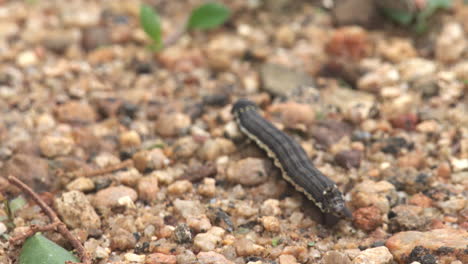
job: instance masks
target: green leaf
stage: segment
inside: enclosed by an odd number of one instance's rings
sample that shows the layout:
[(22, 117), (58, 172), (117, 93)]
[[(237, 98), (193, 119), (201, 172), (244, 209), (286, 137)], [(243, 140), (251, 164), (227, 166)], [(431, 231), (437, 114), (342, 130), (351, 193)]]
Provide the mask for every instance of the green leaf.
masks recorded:
[(211, 29), (216, 27), (224, 23), (229, 17), (231, 12), (228, 7), (224, 6), (223, 4), (215, 3), (209, 3), (202, 5), (197, 8), (193, 10), (187, 24), (187, 28), (192, 29)]
[(75, 257), (72, 253), (59, 246), (42, 235), (38, 233), (33, 236), (28, 238), (23, 245), (20, 255), (19, 260), (19, 264), (63, 264), (67, 261), (79, 262), (79, 259)]
[(385, 8), (381, 10), (383, 11), (383, 13), (392, 20), (402, 25), (409, 25), (412, 21), (414, 17), (414, 15), (413, 13), (401, 10), (393, 9), (389, 8)]
[(283, 242), (282, 238), (278, 237), (276, 237), (272, 239), (271, 243), (273, 247), (275, 247), (282, 243)]
[(315, 242), (310, 242), (306, 245), (309, 247), (311, 247), (315, 246)]
[(415, 31), (418, 33), (423, 33), (427, 30), (427, 26), (429, 18), (438, 10), (441, 9), (447, 9), (451, 7), (452, 5), (452, 0), (429, 0), (426, 6), (422, 11), (417, 14), (416, 19)]
[(158, 15), (150, 6), (142, 4), (140, 8), (140, 23), (143, 29), (149, 37), (153, 40), (155, 45), (157, 48), (161, 48), (162, 44), (162, 33), (160, 19)]
[(27, 202), (26, 201), (22, 196), (19, 196), (9, 201), (8, 207), (12, 215), (18, 210), (22, 208), (26, 205)]

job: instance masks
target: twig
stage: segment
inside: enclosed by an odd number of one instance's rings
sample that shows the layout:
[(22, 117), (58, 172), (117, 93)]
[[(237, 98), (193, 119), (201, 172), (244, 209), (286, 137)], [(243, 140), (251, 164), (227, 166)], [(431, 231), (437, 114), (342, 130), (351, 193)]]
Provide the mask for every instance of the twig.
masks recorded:
[(32, 198), (33, 201), (39, 205), (49, 218), (52, 223), (48, 225), (40, 227), (38, 226), (31, 226), (28, 231), (20, 235), (15, 237), (10, 240), (11, 242), (16, 243), (20, 239), (24, 239), (34, 234), (39, 231), (44, 231), (57, 230), (63, 237), (69, 241), (76, 250), (81, 260), (81, 264), (92, 264), (88, 254), (81, 243), (77, 238), (73, 236), (66, 226), (59, 218), (52, 208), (46, 204), (44, 200), (40, 198), (38, 194), (20, 180), (15, 177), (10, 175), (8, 178), (9, 182), (17, 187)]
[(133, 166), (133, 160), (129, 159), (120, 163), (103, 168), (87, 171), (77, 173), (76, 177), (93, 177), (112, 172), (118, 170)]

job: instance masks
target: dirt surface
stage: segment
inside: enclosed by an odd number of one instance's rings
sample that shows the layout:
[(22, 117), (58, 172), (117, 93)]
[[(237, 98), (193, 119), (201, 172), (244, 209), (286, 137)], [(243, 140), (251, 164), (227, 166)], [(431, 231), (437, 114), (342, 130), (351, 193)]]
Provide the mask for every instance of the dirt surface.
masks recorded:
[[(0, 199), (10, 200), (20, 195), (18, 189), (8, 184), (7, 175), (14, 175), (34, 189), (58, 214), (71, 231), (82, 241), (95, 263), (222, 263), (277, 264), (314, 263), (468, 263), (468, 41), (468, 6), (457, 0), (454, 7), (433, 17), (427, 33), (417, 34), (409, 28), (401, 28), (369, 9), (370, 1), (356, 1), (342, 17), (345, 1), (335, 1), (340, 12), (326, 10), (316, 1), (224, 1), (233, 11), (228, 23), (216, 30), (187, 33), (175, 44), (156, 53), (147, 48), (150, 42), (139, 25), (138, 14), (141, 1), (0, 1)], [(318, 169), (335, 181), (344, 194), (355, 218), (328, 225), (318, 209), (284, 180), (269, 158), (239, 131), (230, 112), (232, 105), (238, 98), (248, 98), (260, 106), (264, 116), (299, 142)], [(31, 201), (9, 218), (4, 202), (0, 206), (0, 263), (15, 263), (20, 247), (9, 244), (8, 238), (21, 233), (30, 225), (46, 225), (49, 219)], [(177, 31), (191, 9), (203, 1), (156, 1), (147, 1), (160, 13), (165, 37)], [(45, 232), (46, 236), (68, 250), (71, 244), (55, 232)], [(129, 167), (104, 173), (94, 173), (129, 160), (133, 161)], [(343, 25), (351, 21), (360, 25)]]

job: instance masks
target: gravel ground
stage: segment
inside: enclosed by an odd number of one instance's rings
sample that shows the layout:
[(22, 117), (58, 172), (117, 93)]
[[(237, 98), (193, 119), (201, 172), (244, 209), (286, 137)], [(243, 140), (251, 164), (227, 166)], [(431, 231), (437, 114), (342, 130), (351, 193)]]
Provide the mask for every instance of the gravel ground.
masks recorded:
[[(138, 23), (139, 1), (10, 1), (0, 0), (0, 199), (12, 199), (20, 194), (5, 178), (14, 174), (40, 194), (54, 209), (91, 254), (95, 263), (206, 264), (384, 263), (468, 263), (468, 41), (468, 7), (458, 1), (452, 10), (435, 16), (428, 33), (420, 35), (385, 21), (369, 7), (372, 1), (338, 1), (332, 13), (309, 1), (224, 1), (234, 12), (228, 24), (217, 30), (186, 34), (174, 45), (154, 54), (145, 47), (150, 43)], [(260, 105), (266, 118), (300, 142), (316, 166), (334, 181), (345, 194), (354, 217), (328, 226), (312, 203), (283, 180), (279, 171), (262, 151), (239, 131), (230, 112), (232, 105), (239, 98), (247, 98)], [(9, 220), (3, 202), (0, 208), (0, 263), (14, 263), (20, 247), (9, 244), (8, 239), (33, 224), (44, 225), (49, 220), (31, 201)], [(149, 1), (162, 15), (165, 37), (176, 30), (191, 8), (202, 0), (168, 1)], [(117, 164), (130, 158), (134, 165), (126, 169), (93, 176), (87, 172)], [(71, 250), (70, 244), (56, 233), (46, 232), (46, 237)]]

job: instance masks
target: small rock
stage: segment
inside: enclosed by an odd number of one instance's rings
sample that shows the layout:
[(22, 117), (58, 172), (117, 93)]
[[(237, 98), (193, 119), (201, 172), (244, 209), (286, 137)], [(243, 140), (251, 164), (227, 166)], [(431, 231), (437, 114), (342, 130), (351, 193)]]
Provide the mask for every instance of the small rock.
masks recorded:
[(45, 136), (40, 140), (39, 145), (42, 154), (47, 157), (50, 158), (55, 158), (53, 157), (68, 155), (72, 150), (74, 145), (74, 141), (71, 138), (62, 136)]
[(305, 130), (313, 124), (315, 119), (315, 111), (311, 106), (307, 104), (303, 104), (292, 102), (285, 102), (287, 103), (276, 104), (269, 107), (268, 112), (276, 119), (287, 128)]
[(273, 232), (279, 232), (280, 230), (280, 223), (277, 217), (273, 216), (264, 216), (266, 217), (262, 217), (261, 222), (262, 220), (262, 225), (263, 225), (266, 231)]
[(189, 227), (185, 224), (180, 224), (175, 228), (174, 233), (175, 239), (177, 243), (181, 244), (183, 243), (187, 243), (192, 241), (192, 234), (190, 231)]
[(355, 264), (389, 264), (393, 260), (393, 256), (387, 248), (383, 246), (379, 246), (381, 247), (370, 248), (363, 251), (355, 258), (353, 259), (352, 263)]
[(412, 205), (398, 205), (392, 209), (389, 218), (390, 222), (389, 225), (389, 229), (394, 231), (415, 230), (424, 228), (428, 223), (428, 218), (424, 214), (423, 208), (418, 206)]
[(157, 120), (155, 126), (156, 133), (164, 137), (172, 137), (181, 135), (186, 133), (191, 125), (191, 121), (190, 117), (182, 113), (170, 113), (168, 114), (161, 114)]
[(300, 86), (314, 86), (314, 81), (307, 73), (293, 70), (284, 66), (276, 64), (263, 64), (260, 70), (262, 82), (263, 82), (263, 88), (268, 92), (275, 95), (284, 96), (293, 90)]
[[(410, 194), (415, 194), (421, 192), (426, 191), (431, 188), (430, 186), (434, 180), (432, 176), (428, 173), (420, 172), (413, 168), (401, 168), (396, 167), (387, 169), (382, 172), (383, 177), (393, 184), (398, 191), (402, 190)], [(404, 165), (400, 161), (400, 165)]]
[(308, 259), (308, 253), (306, 247), (302, 246), (286, 246), (283, 251), (282, 254), (287, 255), (292, 255), (301, 263), (303, 263), (307, 261)]
[(47, 34), (43, 39), (42, 42), (45, 47), (50, 50), (59, 54), (63, 54), (67, 49), (70, 45), (74, 43), (76, 39), (74, 36), (73, 32), (69, 31), (60, 30), (56, 31), (52, 31)]
[(201, 159), (209, 161), (212, 161), (221, 156), (229, 154), (235, 151), (237, 149), (236, 148), (233, 142), (227, 139), (223, 138), (216, 138), (214, 139), (209, 139), (205, 141), (203, 145), (198, 151), (198, 155)]
[(94, 110), (90, 105), (86, 103), (82, 103), (74, 101), (70, 101), (66, 103), (57, 107), (56, 111), (58, 120), (61, 122), (70, 123), (75, 123), (84, 124), (91, 123), (95, 121), (97, 116)]
[(95, 211), (91, 204), (87, 198), (82, 192), (76, 191), (72, 191), (61, 194), (62, 195), (54, 200), (54, 206), (61, 218), (64, 222), (68, 226), (72, 228), (83, 228), (89, 231), (94, 229), (98, 231), (101, 227), (101, 222), (99, 217)]
[(137, 188), (138, 192), (138, 197), (143, 200), (149, 202), (155, 201), (159, 192), (158, 180), (157, 178), (153, 176), (148, 176), (150, 177), (145, 177), (141, 178), (138, 182)]
[(412, 43), (411, 40), (404, 38), (393, 38), (389, 40), (386, 39), (382, 41), (379, 44), (377, 49), (383, 56), (385, 58), (391, 61), (391, 62), (398, 63), (413, 57), (417, 57), (417, 52)]
[(340, 252), (336, 251), (328, 251), (324, 256), (322, 260), (323, 262), (323, 264), (351, 264), (351, 262), (348, 257), (344, 254)]
[(99, 209), (106, 209), (123, 205), (119, 202), (122, 198), (127, 197), (132, 201), (136, 201), (137, 197), (137, 192), (131, 188), (123, 186), (117, 186), (113, 187), (109, 187), (98, 192), (97, 193), (93, 200), (93, 204)]
[(234, 35), (220, 34), (207, 43), (205, 50), (205, 54), (207, 59), (210, 66), (216, 70), (228, 70), (232, 66), (232, 62), (237, 59), (240, 59), (247, 50), (247, 44), (244, 39)]
[(112, 41), (111, 38), (111, 31), (106, 27), (96, 26), (98, 27), (89, 27), (82, 30), (82, 40), (81, 44), (84, 49), (88, 51), (90, 51), (96, 49), (96, 48), (110, 45)]
[(334, 31), (329, 41), (326, 46), (326, 50), (328, 54), (345, 59), (350, 59), (357, 60), (361, 59), (369, 54), (371, 47), (367, 32), (358, 26), (345, 26), (347, 27), (342, 27)]
[(438, 133), (440, 127), (437, 121), (433, 120), (425, 120), (427, 121), (423, 121), (416, 126), (416, 131), (424, 133)]
[(340, 166), (347, 169), (355, 168), (359, 168), (362, 156), (362, 152), (358, 150), (345, 150), (340, 152), (335, 155), (335, 162)]
[(436, 65), (433, 61), (420, 58), (410, 58), (406, 60), (397, 65), (402, 80), (412, 82), (425, 78), (429, 78), (434, 75), (437, 69)]
[(209, 251), (214, 250), (217, 246), (218, 243), (221, 242), (223, 236), (225, 232), (223, 228), (217, 227), (212, 227), (208, 232), (204, 233), (200, 233), (195, 236), (193, 244), (202, 251)]
[(400, 75), (396, 68), (392, 65), (388, 64), (383, 64), (373, 71), (367, 73), (359, 79), (357, 85), (359, 90), (375, 93), (379, 92), (381, 88), (388, 86), (395, 85), (400, 79)]
[(141, 139), (139, 135), (136, 131), (126, 131), (119, 136), (119, 142), (121, 151), (122, 150), (126, 150), (138, 148), (141, 144)]
[(356, 227), (363, 230), (367, 231), (371, 231), (375, 229), (381, 225), (383, 221), (381, 214), (381, 212), (378, 208), (374, 206), (369, 206), (371, 207), (366, 207), (360, 208), (354, 211), (353, 214), (353, 220)]
[(465, 50), (467, 46), (467, 42), (465, 38), (465, 34), (463, 28), (460, 24), (455, 22), (451, 22), (444, 25), (444, 26), (436, 41), (435, 53), (437, 60), (446, 63), (457, 61)]
[(177, 139), (173, 146), (173, 152), (175, 159), (179, 159), (188, 158), (192, 157), (196, 151), (199, 147), (199, 144), (190, 136), (186, 136), (188, 137), (184, 137)]
[(282, 264), (299, 264), (294, 256), (290, 255), (280, 255), (279, 258), (279, 263)]
[(125, 185), (133, 187), (136, 187), (140, 178), (142, 178), (142, 176), (139, 171), (134, 168), (129, 168), (129, 169), (116, 172), (114, 175), (114, 179), (119, 183)]
[(419, 119), (417, 115), (412, 113), (407, 113), (409, 114), (404, 114), (393, 117), (390, 121), (393, 127), (396, 128), (404, 129), (408, 131), (414, 131), (416, 127), (417, 122), (418, 124)]
[(353, 121), (355, 120), (359, 122), (368, 119), (371, 114), (375, 104), (376, 96), (370, 93), (362, 91), (339, 87), (331, 87), (321, 91), (323, 101), (326, 103), (334, 106), (341, 110), (347, 119)]
[(268, 216), (272, 216), (279, 215), (283, 212), (279, 206), (279, 201), (275, 199), (268, 199), (264, 201), (261, 207), (261, 211), (262, 215)]
[(174, 207), (175, 211), (181, 215), (186, 219), (188, 219), (192, 217), (196, 217), (205, 214), (205, 210), (204, 208), (199, 202), (195, 201), (184, 200), (176, 199), (174, 202)]
[(74, 191), (87, 192), (91, 191), (95, 189), (95, 185), (93, 181), (89, 178), (84, 177), (81, 177), (77, 178), (68, 184), (67, 183), (66, 189), (70, 191)]
[(139, 171), (143, 173), (154, 170), (159, 170), (165, 168), (171, 161), (167, 158), (162, 150), (158, 148), (155, 148), (151, 150), (143, 150), (138, 152), (134, 154), (132, 158), (134, 162), (135, 168)]
[(452, 167), (454, 172), (465, 171), (463, 170), (468, 170), (468, 159), (460, 159), (452, 158), (451, 161)]
[(53, 184), (55, 179), (49, 174), (49, 164), (47, 160), (30, 155), (16, 154), (5, 163), (2, 170), (2, 176), (5, 177), (12, 175), (18, 178), (35, 191), (39, 193), (53, 190), (54, 184)]
[(179, 195), (189, 193), (192, 191), (193, 186), (191, 182), (187, 180), (180, 180), (178, 181), (177, 181), (168, 186), (168, 193), (174, 195)]
[(351, 202), (355, 208), (368, 207), (373, 205), (377, 207), (383, 214), (387, 214), (389, 212), (391, 205), (395, 204), (398, 198), (395, 188), (392, 184), (386, 181), (375, 182), (367, 180), (355, 186), (351, 192)]
[(0, 235), (2, 235), (8, 230), (4, 223), (2, 222), (0, 222)]
[(295, 43), (296, 35), (296, 34), (293, 29), (289, 26), (282, 26), (276, 31), (275, 36), (276, 40), (280, 43), (279, 44), (285, 47), (291, 47)]
[(245, 158), (247, 159), (240, 160), (230, 165), (227, 170), (227, 180), (236, 183), (249, 186), (257, 185), (263, 182), (267, 179), (273, 168), (271, 163), (267, 160), (255, 158)]
[(420, 246), (422, 250), (426, 249), (429, 251), (425, 255), (433, 254), (435, 255), (443, 256), (447, 263), (450, 261), (460, 260), (463, 264), (467, 259), (465, 250), (468, 243), (468, 232), (460, 229), (434, 229), (434, 230), (423, 232), (414, 231), (400, 232), (394, 235), (387, 240), (386, 245), (394, 257), (396, 261), (403, 262), (408, 259), (411, 254), (416, 247)]
[(184, 250), (182, 253), (178, 254), (176, 258), (177, 258), (177, 263), (185, 263), (189, 264), (194, 263), (194, 264), (197, 263), (197, 259), (194, 253), (190, 250)]
[(210, 252), (202, 252), (198, 253), (197, 258), (200, 264), (234, 264), (234, 262), (230, 261), (225, 257), (222, 255), (213, 251), (208, 251)]
[(37, 65), (39, 61), (38, 62), (38, 58), (34, 51), (24, 51), (18, 55), (16, 59), (16, 64), (22, 67), (27, 67)]
[(346, 0), (344, 1), (337, 1), (332, 11), (333, 18), (338, 25), (353, 25), (355, 24), (363, 26), (371, 26), (378, 22), (379, 16), (380, 16), (376, 6), (375, 2), (371, 0)]
[(446, 201), (441, 201), (437, 203), (437, 206), (446, 214), (457, 214), (457, 213), (465, 208), (468, 208), (467, 199), (465, 198), (452, 196)]
[(126, 253), (124, 256), (125, 260), (129, 262), (133, 262), (142, 263), (145, 261), (146, 256), (144, 255), (139, 255), (132, 253)]
[(425, 195), (421, 193), (420, 193), (413, 195), (408, 201), (408, 203), (411, 205), (415, 205), (424, 208), (428, 208), (432, 207), (433, 203), (432, 199)]
[(319, 122), (318, 122), (311, 128), (310, 132), (312, 136), (317, 142), (317, 143), (326, 147), (329, 147), (339, 141), (342, 137), (346, 136), (350, 136), (352, 132), (352, 127), (347, 123), (335, 120), (324, 120)]
[(169, 255), (161, 253), (153, 253), (146, 256), (145, 264), (176, 264), (177, 262), (176, 256), (172, 255)]
[(265, 250), (265, 248), (254, 243), (250, 240), (245, 238), (239, 238), (241, 239), (237, 239), (234, 243), (234, 246), (236, 250), (237, 255), (240, 256), (244, 257), (249, 256), (261, 256), (263, 251)]
[(212, 178), (206, 178), (202, 181), (204, 182), (198, 187), (198, 192), (202, 195), (208, 197), (214, 197), (216, 193), (216, 185), (215, 187), (216, 180)]

